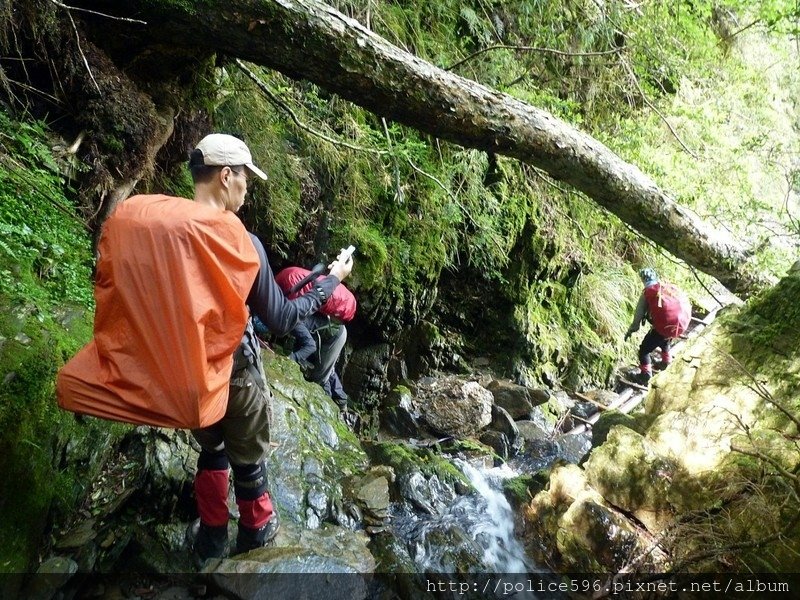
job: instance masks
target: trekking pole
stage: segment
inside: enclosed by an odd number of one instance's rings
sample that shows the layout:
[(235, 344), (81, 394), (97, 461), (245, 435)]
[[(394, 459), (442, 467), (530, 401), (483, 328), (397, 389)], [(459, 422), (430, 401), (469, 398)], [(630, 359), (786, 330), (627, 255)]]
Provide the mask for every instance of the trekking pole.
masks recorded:
[(326, 267), (323, 263), (317, 263), (313, 268), (310, 273), (291, 287), (286, 294), (288, 296), (293, 294), (304, 287), (305, 285), (314, 280), (322, 274)]
[[(326, 265), (322, 263), (318, 263), (313, 268), (310, 273), (291, 287), (286, 293), (287, 296), (291, 295), (304, 287), (304, 286), (318, 277), (327, 269)], [(347, 261), (352, 256), (355, 251), (355, 246), (351, 245), (346, 249), (342, 249), (336, 260)]]

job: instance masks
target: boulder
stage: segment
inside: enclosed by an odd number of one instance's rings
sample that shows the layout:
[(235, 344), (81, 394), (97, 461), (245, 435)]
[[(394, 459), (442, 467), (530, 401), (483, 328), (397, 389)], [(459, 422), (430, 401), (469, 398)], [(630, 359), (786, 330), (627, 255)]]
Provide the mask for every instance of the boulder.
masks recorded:
[[(495, 405), (499, 406), (506, 410), (514, 419), (528, 419), (534, 405), (532, 399), (532, 394), (530, 388), (518, 385), (506, 380), (493, 380), (486, 386), (493, 395)], [(538, 403), (546, 402), (546, 397), (545, 399)]]
[(491, 423), (491, 411), (493, 403), (493, 396), (488, 390), (475, 381), (467, 381), (452, 377), (438, 380), (434, 386), (417, 395), (420, 403), (423, 415), (429, 426), (438, 433), (459, 438), (464, 438), (472, 436)]

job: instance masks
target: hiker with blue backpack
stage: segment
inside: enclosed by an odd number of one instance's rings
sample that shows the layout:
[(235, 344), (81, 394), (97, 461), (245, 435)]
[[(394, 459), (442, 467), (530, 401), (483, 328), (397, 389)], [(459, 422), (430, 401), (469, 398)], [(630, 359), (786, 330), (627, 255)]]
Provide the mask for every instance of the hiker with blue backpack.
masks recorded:
[(671, 349), (673, 341), (678, 338), (687, 330), (691, 317), (691, 304), (685, 293), (673, 284), (660, 282), (658, 275), (653, 268), (648, 267), (640, 270), (639, 275), (644, 287), (636, 308), (633, 320), (624, 337), (626, 341), (648, 320), (652, 325), (650, 331), (644, 337), (639, 347), (639, 373), (636, 377), (638, 383), (647, 385), (652, 377), (652, 363), (650, 354), (657, 349), (661, 350), (661, 368), (666, 368), (671, 362)]

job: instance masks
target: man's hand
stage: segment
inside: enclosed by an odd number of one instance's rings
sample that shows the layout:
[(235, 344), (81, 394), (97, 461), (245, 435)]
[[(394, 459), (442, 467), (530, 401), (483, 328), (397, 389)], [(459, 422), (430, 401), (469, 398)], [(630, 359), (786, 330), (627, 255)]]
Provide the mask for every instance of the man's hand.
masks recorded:
[(347, 261), (342, 261), (338, 259), (334, 261), (328, 266), (329, 274), (338, 278), (341, 283), (351, 272), (353, 267), (353, 261), (352, 256), (348, 256)]
[(628, 341), (631, 336), (633, 333), (633, 331), (629, 330), (628, 330), (624, 336), (624, 341)]

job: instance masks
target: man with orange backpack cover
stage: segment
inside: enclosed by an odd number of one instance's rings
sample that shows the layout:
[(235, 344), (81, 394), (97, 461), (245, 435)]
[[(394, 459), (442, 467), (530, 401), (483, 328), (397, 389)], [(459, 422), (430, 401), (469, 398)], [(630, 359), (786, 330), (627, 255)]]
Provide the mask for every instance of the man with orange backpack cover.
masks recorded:
[(95, 294), (97, 302), (93, 340), (64, 366), (57, 377), (58, 405), (69, 411), (135, 424), (189, 429), (201, 448), (194, 485), (199, 519), (188, 528), (187, 537), (196, 566), (228, 553), (228, 506), (229, 470), (233, 471), (234, 490), (240, 515), (233, 555), (269, 544), (279, 529), (279, 519), (269, 495), (265, 460), (270, 448), (271, 393), (266, 380), (250, 314), (257, 316), (275, 332), (287, 333), (302, 319), (318, 311), (352, 270), (352, 258), (331, 262), (328, 276), (296, 299), (288, 300), (276, 283), (264, 247), (257, 237), (247, 232), (235, 213), (244, 205), (249, 177), (268, 178), (255, 164), (246, 143), (230, 135), (214, 133), (204, 137), (190, 154), (189, 167), (194, 185), (194, 200), (160, 195), (134, 196), (122, 202), (104, 224), (100, 242)]
[(652, 367), (650, 353), (660, 347), (662, 360), (661, 365), (665, 369), (671, 362), (670, 352), (673, 341), (678, 338), (687, 330), (691, 317), (691, 304), (685, 293), (673, 284), (660, 282), (656, 271), (651, 267), (640, 269), (639, 275), (644, 287), (638, 302), (632, 322), (624, 337), (626, 341), (647, 320), (653, 325), (640, 344), (639, 351), (640, 372), (637, 377), (638, 383), (648, 384), (652, 376)]

